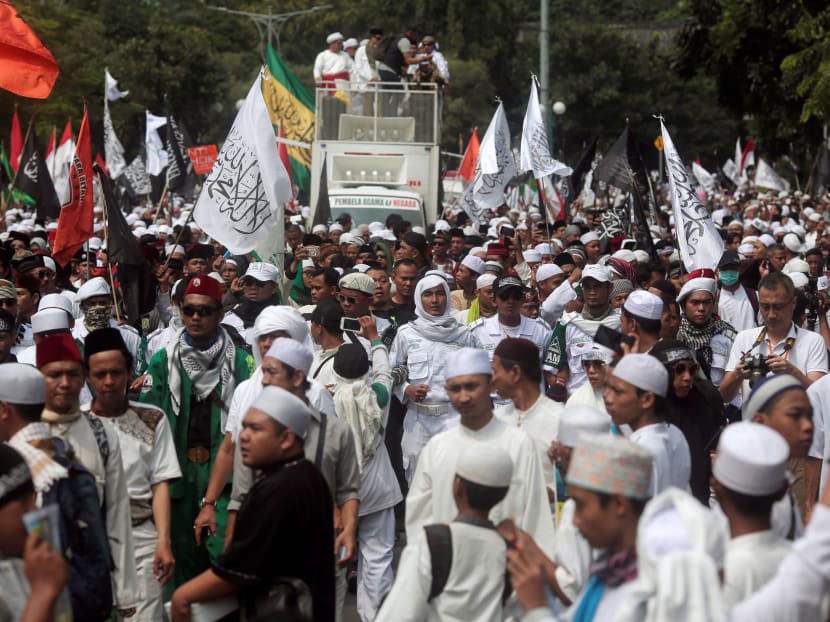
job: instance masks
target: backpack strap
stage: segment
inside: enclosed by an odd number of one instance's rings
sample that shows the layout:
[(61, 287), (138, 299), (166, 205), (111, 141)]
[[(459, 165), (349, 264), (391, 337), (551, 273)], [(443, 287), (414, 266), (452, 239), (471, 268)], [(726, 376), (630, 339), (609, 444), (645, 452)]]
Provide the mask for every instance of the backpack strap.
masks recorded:
[(450, 526), (446, 524), (433, 524), (424, 526), (431, 559), (432, 573), (432, 581), (428, 601), (430, 601), (442, 593), (448, 580), (452, 564), (452, 542)]
[(320, 412), (320, 427), (318, 437), (314, 464), (320, 472), (322, 469), (323, 451), (324, 451), (327, 420), (328, 416), (324, 413)]
[(84, 413), (87, 420), (92, 430), (105, 468), (106, 468), (110, 454), (110, 447), (103, 422), (95, 416), (87, 413)]
[(759, 311), (759, 305), (758, 294), (755, 290), (744, 285), (742, 285), (746, 295), (750, 302), (753, 309), (755, 318), (756, 318)]

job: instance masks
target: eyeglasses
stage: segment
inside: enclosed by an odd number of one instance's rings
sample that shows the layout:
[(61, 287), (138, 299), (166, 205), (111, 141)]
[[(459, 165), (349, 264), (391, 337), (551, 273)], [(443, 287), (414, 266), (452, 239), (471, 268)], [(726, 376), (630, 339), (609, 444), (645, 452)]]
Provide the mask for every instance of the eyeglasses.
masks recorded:
[(19, 303), (18, 302), (17, 298), (3, 298), (5, 299), (0, 299), (0, 306), (5, 306), (10, 307), (15, 306)]
[(582, 362), (582, 365), (586, 370), (592, 367), (602, 368), (605, 366), (605, 362), (601, 360), (587, 360)]
[(199, 305), (187, 305), (182, 308), (182, 312), (185, 317), (192, 317), (194, 314), (202, 318), (211, 316), (217, 312), (219, 308)]
[(252, 286), (261, 288), (266, 286), (268, 282), (259, 281), (253, 278), (246, 278), (242, 280), (243, 286)]
[(696, 376), (700, 367), (696, 364), (678, 363), (673, 366), (673, 373), (676, 375), (683, 375), (687, 373), (692, 376)]
[(48, 278), (50, 275), (50, 271), (46, 270), (41, 270), (36, 272), (35, 271), (35, 275), (38, 279), (42, 280)]
[(508, 290), (498, 294), (498, 298), (503, 301), (511, 299), (517, 301), (524, 300), (524, 294), (522, 291), (515, 288), (512, 288)]
[(784, 303), (760, 303), (759, 306), (761, 310), (767, 312), (773, 310), (777, 312), (783, 311), (792, 303), (792, 299)]

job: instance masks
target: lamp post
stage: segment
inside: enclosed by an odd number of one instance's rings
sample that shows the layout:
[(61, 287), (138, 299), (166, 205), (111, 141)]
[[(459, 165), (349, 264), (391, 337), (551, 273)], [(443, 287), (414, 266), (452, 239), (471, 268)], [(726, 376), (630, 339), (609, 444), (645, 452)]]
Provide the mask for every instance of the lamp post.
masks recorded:
[[(566, 113), (566, 106), (564, 102), (560, 101), (556, 101), (552, 106), (552, 110), (555, 116), (556, 117), (560, 117)], [(556, 158), (554, 145), (555, 132), (552, 121), (551, 128), (551, 141), (550, 145), (551, 151), (551, 156), (555, 159), (564, 160), (564, 141), (561, 149), (563, 153), (561, 158)]]

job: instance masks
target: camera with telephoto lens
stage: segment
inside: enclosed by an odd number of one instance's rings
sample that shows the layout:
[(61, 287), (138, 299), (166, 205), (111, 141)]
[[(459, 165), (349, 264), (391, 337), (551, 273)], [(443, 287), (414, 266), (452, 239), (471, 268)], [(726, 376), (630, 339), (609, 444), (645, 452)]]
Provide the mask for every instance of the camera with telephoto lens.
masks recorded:
[(761, 353), (745, 353), (741, 359), (742, 364), (751, 371), (749, 382), (751, 388), (753, 387), (770, 372), (766, 362), (769, 357)]
[(809, 277), (807, 286), (803, 292), (806, 312), (805, 328), (811, 332), (815, 330), (819, 315), (823, 312), (823, 305), (817, 284), (818, 280), (817, 277)]

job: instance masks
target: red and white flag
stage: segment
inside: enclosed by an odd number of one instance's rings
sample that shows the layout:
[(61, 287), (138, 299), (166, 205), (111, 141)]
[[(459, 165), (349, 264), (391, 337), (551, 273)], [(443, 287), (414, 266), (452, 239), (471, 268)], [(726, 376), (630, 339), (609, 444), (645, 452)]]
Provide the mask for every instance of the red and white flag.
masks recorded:
[(15, 105), (12, 122), (10, 144), (10, 163), (13, 170), (17, 171), (20, 159), (23, 149), (23, 140), (17, 108)]
[(75, 144), (72, 133), (71, 120), (68, 120), (57, 147), (50, 153), (46, 156), (46, 165), (53, 182), (59, 201), (62, 205), (67, 203), (69, 199), (69, 171), (75, 151)]

